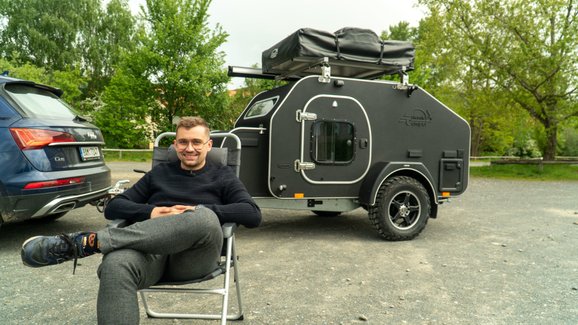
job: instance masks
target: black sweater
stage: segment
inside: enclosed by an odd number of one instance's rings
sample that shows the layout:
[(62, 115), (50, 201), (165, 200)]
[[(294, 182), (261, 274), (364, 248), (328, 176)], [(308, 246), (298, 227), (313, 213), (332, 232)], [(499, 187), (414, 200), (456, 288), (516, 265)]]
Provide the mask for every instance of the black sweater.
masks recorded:
[(233, 222), (241, 224), (247, 227), (257, 227), (261, 221), (261, 212), (242, 183), (236, 176), (229, 167), (213, 165), (208, 161), (202, 169), (197, 171), (191, 171), (183, 170), (180, 166), (180, 161), (175, 162), (159, 164), (123, 193), (118, 195), (109, 202), (105, 210), (105, 218), (110, 219), (125, 219), (133, 222), (142, 221), (150, 218), (151, 211), (157, 206), (190, 205), (202, 205), (214, 211), (222, 224), (228, 222)]

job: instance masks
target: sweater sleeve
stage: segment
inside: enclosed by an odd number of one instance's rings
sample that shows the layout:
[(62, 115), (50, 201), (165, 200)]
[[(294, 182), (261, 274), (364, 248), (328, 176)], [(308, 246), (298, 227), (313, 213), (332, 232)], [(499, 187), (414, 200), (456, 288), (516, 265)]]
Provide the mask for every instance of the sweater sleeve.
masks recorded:
[(222, 183), (221, 187), (222, 191), (223, 204), (203, 204), (208, 208), (214, 211), (222, 224), (229, 222), (237, 223), (245, 226), (249, 228), (253, 228), (259, 226), (262, 218), (260, 209), (249, 194), (244, 185), (227, 167), (221, 169), (222, 176), (220, 180)]
[(149, 187), (150, 177), (149, 173), (144, 175), (138, 182), (121, 194), (118, 195), (109, 202), (106, 207), (104, 212), (105, 218), (110, 220), (119, 219), (130, 220), (128, 221), (135, 222), (142, 221), (150, 218), (151, 213), (155, 206), (147, 203), (147, 201), (150, 196), (150, 185)]

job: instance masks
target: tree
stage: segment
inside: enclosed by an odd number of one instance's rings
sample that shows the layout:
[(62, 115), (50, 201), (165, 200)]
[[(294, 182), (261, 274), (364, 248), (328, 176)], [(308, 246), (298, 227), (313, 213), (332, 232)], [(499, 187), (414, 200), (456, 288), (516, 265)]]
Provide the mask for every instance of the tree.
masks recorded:
[(389, 27), (389, 31), (382, 31), (381, 39), (386, 40), (414, 41), (417, 37), (418, 29), (410, 26), (408, 22), (404, 21), (400, 21), (397, 25), (393, 25)]
[(49, 85), (63, 90), (64, 92), (62, 98), (74, 107), (75, 107), (82, 98), (82, 94), (77, 85), (83, 83), (84, 81), (78, 70), (66, 71), (55, 71), (51, 73), (47, 72), (45, 68), (37, 67), (29, 63), (23, 64), (17, 64), (5, 59), (0, 59), (0, 71), (7, 72), (10, 77), (33, 81), (37, 83)]
[[(439, 23), (439, 15), (432, 12), (429, 16), (421, 20), (417, 28), (411, 26), (405, 21), (389, 27), (389, 31), (382, 31), (381, 39), (392, 39), (412, 42), (416, 47), (414, 70), (409, 72), (410, 82), (416, 84), (432, 93), (468, 121), (472, 129), (471, 140), (471, 155), (477, 156), (484, 152), (502, 153), (507, 150), (513, 141), (510, 132), (510, 124), (505, 123), (505, 119), (501, 117), (507, 108), (491, 88), (486, 84), (479, 82), (468, 73), (471, 69), (456, 70), (455, 58), (445, 53), (444, 32)], [(389, 80), (398, 80), (397, 76), (384, 77)], [(456, 79), (460, 80), (459, 84), (454, 83)]]
[(77, 84), (84, 92), (83, 97), (90, 97), (101, 92), (113, 73), (121, 51), (131, 47), (134, 28), (134, 21), (127, 4), (126, 0), (112, 0), (107, 4), (106, 13), (101, 6), (101, 0), (82, 0), (68, 1), (46, 0), (2, 0), (0, 4), (0, 16), (3, 20), (4, 24), (0, 30), (0, 54), (5, 58), (20, 65), (31, 64), (43, 68), (49, 73), (56, 71), (80, 73), (86, 84)]
[(59, 1), (55, 0), (14, 0), (3, 2), (2, 14), (7, 20), (6, 25), (1, 34), (3, 56), (12, 59), (16, 59), (31, 63), (37, 66), (57, 70), (65, 70), (70, 68), (79, 61), (80, 42), (79, 31), (82, 25), (98, 17), (98, 11), (100, 7), (100, 0)]
[(120, 109), (136, 113), (123, 117), (130, 120), (129, 129), (122, 129), (126, 133), (133, 132), (145, 124), (150, 124), (150, 137), (161, 131), (173, 130), (174, 117), (190, 115), (201, 115), (216, 129), (228, 127), (228, 120), (222, 118), (225, 113), (227, 75), (222, 66), (224, 62), (223, 53), (217, 51), (218, 47), (226, 40), (227, 35), (218, 24), (212, 31), (208, 26), (207, 21), (210, 0), (148, 0), (142, 13), (143, 19), (137, 32), (135, 49), (123, 56), (121, 68), (112, 79), (102, 98), (106, 105), (97, 114), (103, 132), (111, 135), (117, 132), (115, 123), (104, 123)]
[(132, 51), (135, 45), (134, 41), (136, 20), (132, 15), (126, 0), (111, 0), (107, 3), (106, 10), (100, 13), (98, 17), (95, 17), (85, 23), (84, 27), (80, 31), (83, 42), (80, 49), (80, 53), (82, 65), (82, 69), (90, 79), (85, 92), (87, 97), (91, 97), (98, 96), (109, 82), (114, 74), (121, 59), (123, 53)]
[(455, 64), (461, 69), (467, 69), (475, 80), (482, 81), (496, 91), (505, 93), (517, 106), (525, 111), (543, 126), (546, 136), (546, 142), (543, 155), (546, 160), (553, 160), (556, 154), (558, 130), (561, 123), (578, 116), (578, 109), (572, 104), (578, 95), (578, 11), (574, 0), (513, 0), (509, 1), (487, 0), (421, 0), (420, 3), (427, 5), (431, 12), (439, 14), (440, 27), (445, 31), (444, 46), (444, 54), (453, 57)]

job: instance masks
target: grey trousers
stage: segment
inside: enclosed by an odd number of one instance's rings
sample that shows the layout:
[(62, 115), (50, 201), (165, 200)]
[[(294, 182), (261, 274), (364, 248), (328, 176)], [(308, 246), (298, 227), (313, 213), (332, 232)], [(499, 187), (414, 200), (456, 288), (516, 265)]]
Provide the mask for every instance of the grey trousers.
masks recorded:
[(149, 287), (160, 281), (184, 281), (204, 276), (215, 269), (219, 260), (223, 241), (222, 231), (218, 218), (210, 209), (200, 207), (194, 211), (172, 216), (152, 219), (136, 223), (124, 228), (107, 228), (97, 233), (103, 260), (97, 271), (100, 282), (97, 304), (98, 324), (138, 324), (140, 320), (137, 290)]

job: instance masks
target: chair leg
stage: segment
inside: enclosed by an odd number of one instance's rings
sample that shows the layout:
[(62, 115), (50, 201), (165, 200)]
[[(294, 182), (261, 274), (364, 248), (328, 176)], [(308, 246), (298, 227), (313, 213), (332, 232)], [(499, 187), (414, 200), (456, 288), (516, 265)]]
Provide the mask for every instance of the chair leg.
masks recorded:
[(224, 288), (226, 288), (223, 297), (222, 310), (221, 321), (221, 325), (225, 325), (227, 320), (242, 320), (244, 316), (243, 315), (243, 311), (241, 294), (239, 280), (238, 271), (238, 267), (239, 263), (237, 258), (234, 233), (231, 238), (227, 242), (227, 256), (232, 256), (232, 258), (227, 258), (226, 263), (226, 274), (230, 274), (231, 267), (231, 263), (234, 263), (233, 268), (233, 281), (234, 281), (237, 299), (237, 303), (239, 310), (235, 315), (228, 315), (228, 307), (230, 287), (230, 276), (226, 276), (224, 280)]
[[(234, 234), (233, 237), (227, 240), (227, 249), (225, 265), (225, 274), (228, 276), (225, 276), (224, 283), (225, 292), (224, 292), (222, 304), (221, 325), (226, 325), (227, 316), (228, 312), (228, 304), (229, 292), (230, 278), (231, 260), (230, 256), (236, 256), (232, 252), (232, 244), (234, 240)], [(235, 269), (236, 272), (236, 266)]]
[[(176, 288), (152, 288), (140, 290), (139, 291), (143, 305), (148, 316), (154, 318), (177, 318), (221, 320), (221, 324), (225, 325), (227, 320), (240, 320), (244, 319), (242, 302), (241, 289), (239, 281), (238, 268), (239, 264), (237, 259), (234, 235), (226, 241), (227, 249), (227, 257), (225, 263), (225, 270), (223, 288), (219, 289), (214, 289)], [(158, 292), (183, 292), (201, 294), (217, 294), (222, 295), (222, 310), (220, 315), (216, 314), (191, 314), (169, 313), (155, 312), (151, 307), (146, 296), (146, 292)], [(231, 270), (233, 275), (233, 279), (235, 286), (238, 312), (231, 315), (228, 313), (231, 281)]]
[(242, 301), (241, 289), (239, 280), (239, 276), (238, 272), (239, 272), (238, 264), (239, 264), (237, 256), (235, 241), (233, 237), (232, 244), (232, 255), (235, 259), (235, 263), (233, 271), (233, 278), (235, 286), (237, 298), (238, 313), (237, 314), (236, 320), (242, 320), (244, 317), (244, 313)]

